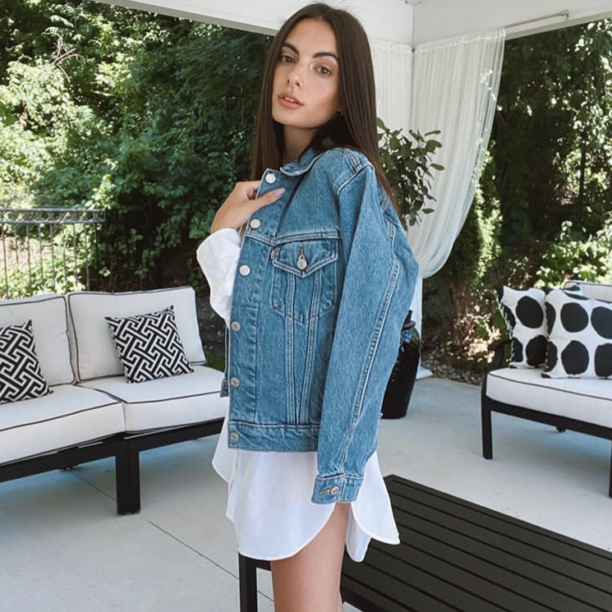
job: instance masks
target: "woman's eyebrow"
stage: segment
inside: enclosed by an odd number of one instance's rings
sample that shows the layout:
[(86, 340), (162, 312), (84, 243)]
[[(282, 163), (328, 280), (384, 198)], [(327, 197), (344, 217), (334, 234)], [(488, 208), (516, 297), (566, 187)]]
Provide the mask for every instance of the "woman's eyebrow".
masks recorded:
[[(331, 52), (327, 51), (322, 51), (314, 54), (313, 57), (316, 58), (326, 56), (332, 56), (339, 64), (339, 59), (337, 55)], [(285, 41), (282, 45), (288, 47), (298, 55), (299, 55), (299, 51), (295, 46)]]

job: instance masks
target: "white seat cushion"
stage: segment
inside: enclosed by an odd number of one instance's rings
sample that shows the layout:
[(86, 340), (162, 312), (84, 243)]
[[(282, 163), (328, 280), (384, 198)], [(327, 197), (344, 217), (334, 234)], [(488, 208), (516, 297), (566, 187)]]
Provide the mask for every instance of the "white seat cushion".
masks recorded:
[(486, 395), (492, 399), (504, 403), (579, 420), (612, 428), (612, 381), (601, 379), (546, 379), (541, 377), (542, 369), (517, 369), (504, 368), (488, 373)]
[(53, 388), (51, 394), (38, 398), (0, 405), (0, 464), (5, 463), (99, 439), (124, 431), (125, 424), (122, 404), (105, 394), (72, 385), (60, 385)]
[(126, 431), (131, 433), (153, 429), (191, 424), (226, 417), (229, 406), (229, 397), (220, 397), (220, 390), (223, 373), (206, 366), (194, 366), (194, 372), (162, 379), (138, 383), (128, 383), (123, 376), (84, 381), (80, 385), (103, 391), (122, 401), (125, 409)]
[(68, 294), (67, 298), (73, 335), (76, 369), (76, 373), (80, 381), (103, 377), (123, 375), (123, 367), (117, 355), (116, 348), (105, 317), (124, 317), (144, 314), (162, 310), (172, 305), (174, 309), (177, 328), (189, 363), (205, 363), (206, 359), (201, 342), (196, 311), (195, 292), (192, 287), (175, 288), (140, 292), (112, 293), (79, 291)]
[(43, 375), (49, 385), (69, 384), (74, 382), (75, 378), (71, 363), (70, 347), (68, 336), (68, 328), (66, 300), (63, 296), (49, 295), (43, 295), (24, 299), (0, 301), (0, 327), (23, 323), (31, 319), (36, 352)]

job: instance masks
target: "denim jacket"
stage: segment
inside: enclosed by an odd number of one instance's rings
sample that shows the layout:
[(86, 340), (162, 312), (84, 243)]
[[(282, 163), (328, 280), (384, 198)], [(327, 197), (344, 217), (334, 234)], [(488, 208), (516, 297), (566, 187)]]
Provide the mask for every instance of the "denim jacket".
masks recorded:
[(228, 445), (233, 448), (262, 451), (317, 451), (318, 471), (311, 500), (315, 503), (347, 502), (355, 500), (362, 482), (365, 464), (375, 450), (384, 392), (401, 343), (401, 328), (411, 304), (418, 268), (398, 217), (366, 156), (350, 148), (335, 148), (319, 154), (308, 148), (299, 159), (278, 169), (267, 169), (262, 176), (258, 197), (273, 189), (286, 188), (282, 198), (257, 210), (248, 221), (236, 269), (229, 326), (226, 330), (226, 366), (220, 396), (229, 396)]

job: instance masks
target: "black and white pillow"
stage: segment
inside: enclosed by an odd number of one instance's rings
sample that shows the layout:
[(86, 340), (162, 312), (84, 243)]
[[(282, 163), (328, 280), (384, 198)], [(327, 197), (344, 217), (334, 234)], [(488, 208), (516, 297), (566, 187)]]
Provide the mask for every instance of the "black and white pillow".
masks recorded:
[(553, 290), (546, 297), (546, 306), (549, 334), (545, 369), (541, 376), (548, 378), (583, 377), (588, 378), (612, 378), (612, 303), (578, 295), (574, 295), (558, 290)]
[(26, 323), (0, 327), (0, 404), (45, 396), (52, 392), (49, 387), (42, 373), (39, 361), (36, 353), (31, 320), (24, 322)]
[(173, 306), (169, 307), (161, 311), (128, 317), (105, 317), (115, 342), (118, 356), (123, 366), (128, 383), (137, 383), (194, 372), (188, 361), (177, 329)]
[(505, 286), (496, 287), (499, 308), (508, 328), (511, 339), (511, 354), (509, 368), (536, 368), (544, 364), (546, 352), (547, 335), (546, 317), (544, 307), (545, 290), (533, 288), (525, 289), (515, 289)]
[[(513, 289), (506, 286), (496, 287), (499, 309), (506, 323), (511, 339), (511, 349), (510, 368), (538, 368), (544, 365), (546, 356), (548, 331), (545, 307), (545, 296), (552, 289), (544, 288)], [(583, 293), (579, 285), (568, 285), (562, 290), (579, 294)]]

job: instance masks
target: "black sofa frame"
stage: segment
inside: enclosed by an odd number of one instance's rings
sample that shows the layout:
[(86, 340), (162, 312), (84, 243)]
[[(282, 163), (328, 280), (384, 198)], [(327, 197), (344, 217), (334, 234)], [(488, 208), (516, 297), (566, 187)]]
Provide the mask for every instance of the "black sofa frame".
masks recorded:
[(223, 422), (222, 418), (196, 424), (171, 428), (158, 429), (135, 434), (121, 433), (105, 439), (81, 444), (74, 447), (5, 464), (0, 466), (0, 483), (57, 469), (70, 469), (80, 464), (110, 457), (115, 457), (115, 469), (117, 508), (117, 514), (122, 515), (137, 513), (141, 509), (140, 486), (140, 453), (147, 450), (185, 441), (201, 438), (220, 433)]

